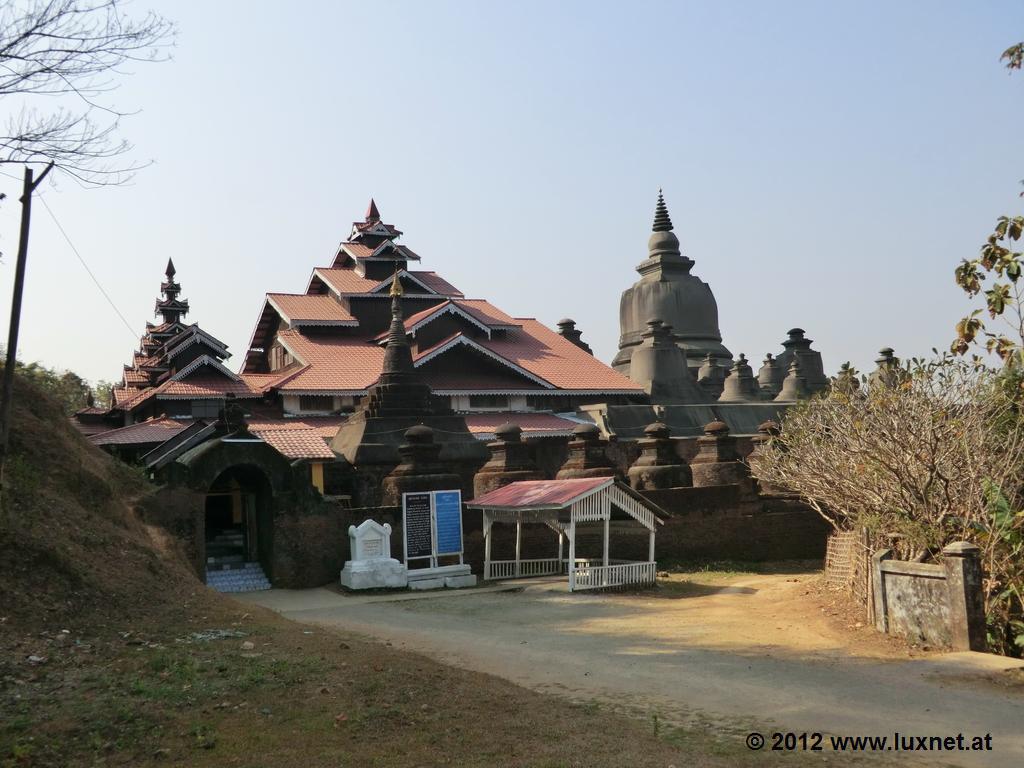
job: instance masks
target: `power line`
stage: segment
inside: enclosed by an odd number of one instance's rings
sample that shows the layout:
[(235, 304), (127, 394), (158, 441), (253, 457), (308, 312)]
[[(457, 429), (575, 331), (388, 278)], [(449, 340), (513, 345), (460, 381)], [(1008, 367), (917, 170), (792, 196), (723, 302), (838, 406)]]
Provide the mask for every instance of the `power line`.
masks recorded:
[(134, 340), (136, 333), (112, 300), (92, 271), (64, 229), (47, 203), (44, 196), (40, 195), (38, 198), (61, 233), (71, 249), (100, 292), (120, 319)]

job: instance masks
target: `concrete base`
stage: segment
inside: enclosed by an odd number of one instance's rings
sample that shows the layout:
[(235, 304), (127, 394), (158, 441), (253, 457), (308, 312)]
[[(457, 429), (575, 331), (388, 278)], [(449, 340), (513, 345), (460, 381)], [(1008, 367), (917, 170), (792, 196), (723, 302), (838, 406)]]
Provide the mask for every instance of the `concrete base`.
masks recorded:
[(408, 571), (408, 588), (417, 590), (436, 589), (447, 587), (456, 588), (475, 586), (477, 579), (471, 572), (471, 567), (467, 564), (443, 566), (433, 568), (421, 568)]
[(396, 559), (382, 558), (346, 562), (340, 574), (340, 585), (351, 590), (389, 588), (405, 588), (408, 583), (407, 568)]
[(423, 578), (408, 582), (408, 588), (412, 590), (426, 590), (439, 589), (445, 587), (445, 578), (441, 577), (437, 577), (433, 578)]

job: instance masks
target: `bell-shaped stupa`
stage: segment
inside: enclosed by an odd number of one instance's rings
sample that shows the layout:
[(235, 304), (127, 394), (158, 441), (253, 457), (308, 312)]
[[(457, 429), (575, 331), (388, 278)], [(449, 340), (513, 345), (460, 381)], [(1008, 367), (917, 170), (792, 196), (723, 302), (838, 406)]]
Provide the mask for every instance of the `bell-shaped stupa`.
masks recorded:
[(717, 303), (708, 284), (690, 273), (695, 261), (681, 254), (679, 243), (662, 194), (659, 190), (652, 234), (648, 243), (648, 257), (636, 267), (642, 278), (623, 293), (620, 302), (620, 333), (619, 350), (612, 363), (613, 368), (631, 377), (631, 357), (642, 343), (650, 320), (659, 319), (666, 325), (672, 327), (674, 342), (685, 351), (690, 365), (697, 368), (706, 356), (710, 355), (726, 367), (731, 367), (731, 354), (723, 344), (719, 328)]

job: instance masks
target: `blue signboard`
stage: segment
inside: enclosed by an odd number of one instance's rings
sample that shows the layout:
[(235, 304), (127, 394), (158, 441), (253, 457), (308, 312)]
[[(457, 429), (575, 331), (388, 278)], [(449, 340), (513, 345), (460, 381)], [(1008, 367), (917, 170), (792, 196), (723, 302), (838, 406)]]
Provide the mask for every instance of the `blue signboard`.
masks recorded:
[(436, 555), (460, 554), (462, 550), (461, 505), (461, 494), (460, 491), (433, 491), (434, 498), (436, 533)]

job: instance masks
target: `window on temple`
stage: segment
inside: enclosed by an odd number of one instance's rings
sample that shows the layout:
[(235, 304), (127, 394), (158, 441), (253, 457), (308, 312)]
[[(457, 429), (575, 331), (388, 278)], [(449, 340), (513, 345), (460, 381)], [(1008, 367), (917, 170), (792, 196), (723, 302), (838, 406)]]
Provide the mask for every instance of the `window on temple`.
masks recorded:
[(471, 408), (486, 408), (490, 409), (505, 408), (509, 408), (509, 400), (508, 396), (502, 395), (469, 395), (469, 404)]
[(222, 407), (222, 401), (218, 400), (194, 400), (191, 404), (192, 418), (217, 419)]
[(304, 395), (300, 397), (300, 412), (316, 412), (320, 413), (331, 412), (333, 409), (333, 398), (330, 396), (310, 396)]

